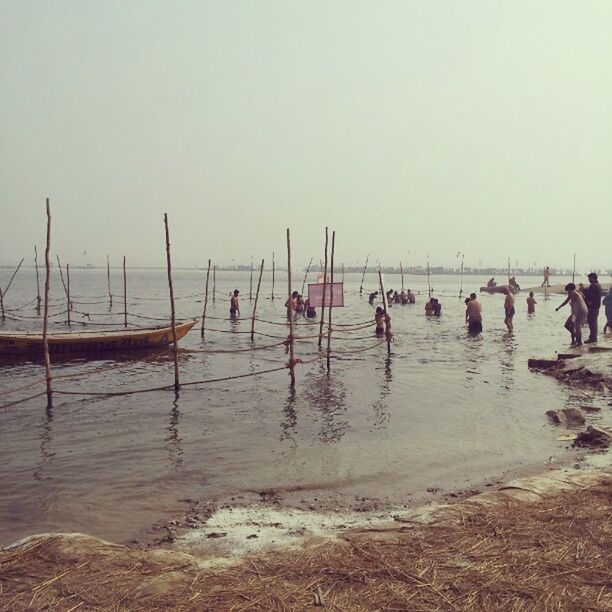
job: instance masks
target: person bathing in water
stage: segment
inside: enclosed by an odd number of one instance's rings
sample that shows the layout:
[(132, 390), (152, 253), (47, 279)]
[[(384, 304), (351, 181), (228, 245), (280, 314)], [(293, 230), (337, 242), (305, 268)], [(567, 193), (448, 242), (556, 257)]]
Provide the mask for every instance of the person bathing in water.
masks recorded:
[(528, 297), (526, 301), (528, 308), (528, 314), (534, 314), (535, 312), (535, 306), (537, 303), (534, 297), (534, 292), (530, 292)]
[(571, 346), (582, 346), (582, 326), (586, 323), (587, 319), (588, 309), (583, 296), (576, 288), (575, 283), (570, 283), (565, 286), (568, 298), (554, 310), (558, 311), (567, 304), (570, 303), (571, 313), (563, 326), (570, 332), (571, 338)]
[(238, 316), (240, 316), (239, 297), (238, 299), (239, 294), (239, 290), (235, 289), (231, 298), (230, 305), (230, 317), (234, 319)]
[(505, 315), (504, 322), (508, 330), (508, 332), (513, 333), (513, 319), (515, 312), (515, 298), (512, 292), (509, 287), (504, 287), (503, 293), (505, 294), (504, 307)]
[(375, 333), (376, 337), (381, 337), (385, 335), (385, 314), (383, 308), (379, 306), (376, 308), (375, 317), (376, 326)]
[(469, 300), (466, 300), (466, 320), (468, 324), (468, 331), (471, 333), (478, 333), (482, 332), (482, 308), (480, 303), (477, 299), (476, 293), (471, 293)]
[(297, 291), (293, 291), (290, 298), (287, 299), (285, 303), (285, 307), (287, 311), (287, 317), (290, 318), (292, 310), (295, 316), (296, 312), (297, 314), (298, 300), (299, 295)]
[(369, 294), (369, 296), (368, 301), (370, 305), (373, 305), (375, 300), (378, 296), (378, 291), (375, 291)]

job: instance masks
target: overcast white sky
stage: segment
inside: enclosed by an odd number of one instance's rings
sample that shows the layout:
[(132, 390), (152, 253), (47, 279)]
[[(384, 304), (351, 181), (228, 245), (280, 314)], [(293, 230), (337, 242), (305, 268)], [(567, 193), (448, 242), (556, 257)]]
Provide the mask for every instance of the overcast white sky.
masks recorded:
[(366, 254), (387, 264), (419, 265), (429, 251), (432, 264), (455, 264), (457, 251), (465, 252), (466, 265), (504, 265), (509, 255), (521, 265), (571, 266), (572, 252), (586, 265), (611, 265), (612, 127), (612, 4), (611, 0), (447, 1), (308, 1), (0, 0), (0, 264), (15, 262), (44, 241), (44, 197), (51, 196), (54, 218), (53, 248), (66, 262), (102, 264), (108, 251), (117, 261), (125, 253), (132, 264), (164, 264), (162, 212), (169, 212), (176, 265), (203, 265), (208, 257), (227, 263), (284, 253), (285, 227), (291, 226), (297, 264), (321, 255), (324, 224), (337, 229), (337, 262), (362, 263)]

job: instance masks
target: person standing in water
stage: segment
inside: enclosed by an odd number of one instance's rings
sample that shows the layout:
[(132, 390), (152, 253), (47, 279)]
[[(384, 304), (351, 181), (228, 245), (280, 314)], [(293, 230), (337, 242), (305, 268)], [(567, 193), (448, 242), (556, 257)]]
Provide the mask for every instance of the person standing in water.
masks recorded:
[(598, 317), (602, 299), (603, 291), (598, 281), (598, 277), (596, 273), (593, 272), (588, 275), (589, 287), (585, 289), (584, 296), (588, 310), (587, 320), (590, 332), (586, 343), (593, 343), (597, 342), (598, 328)]
[(508, 330), (508, 332), (513, 333), (513, 319), (515, 312), (515, 298), (512, 292), (509, 287), (504, 287), (503, 293), (505, 294), (504, 307), (505, 315), (504, 322)]
[(239, 300), (238, 298), (239, 294), (239, 290), (235, 289), (231, 298), (230, 305), (230, 317), (233, 319), (240, 315)]
[(534, 292), (530, 292), (528, 297), (526, 301), (527, 302), (528, 310), (528, 314), (534, 314), (535, 312), (535, 306), (537, 303), (534, 297)]
[(549, 266), (546, 266), (543, 273), (544, 279), (541, 285), (541, 288), (545, 286), (550, 287), (550, 271)]
[(376, 327), (375, 332), (375, 336), (380, 337), (385, 335), (385, 314), (383, 308), (380, 306), (376, 308), (375, 317)]
[(471, 293), (469, 299), (466, 303), (466, 318), (468, 325), (468, 331), (471, 333), (478, 333), (482, 332), (482, 307), (475, 293)]
[(566, 329), (570, 332), (572, 341), (571, 346), (582, 346), (582, 326), (586, 323), (587, 319), (588, 309), (585, 301), (581, 293), (577, 291), (574, 283), (570, 283), (565, 286), (565, 290), (568, 296), (565, 301), (554, 310), (558, 311), (569, 302), (571, 309), (571, 313), (564, 325)]

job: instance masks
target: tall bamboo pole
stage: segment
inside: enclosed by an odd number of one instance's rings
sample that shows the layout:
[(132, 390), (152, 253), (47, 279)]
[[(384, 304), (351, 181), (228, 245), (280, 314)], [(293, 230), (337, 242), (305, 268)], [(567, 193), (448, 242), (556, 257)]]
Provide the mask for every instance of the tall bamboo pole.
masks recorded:
[(363, 291), (363, 284), (365, 276), (367, 269), (368, 262), (369, 258), (369, 255), (367, 255), (363, 271), (361, 280), (360, 289), (360, 295), (362, 295)]
[(572, 283), (575, 283), (576, 265), (576, 253), (574, 253), (573, 256), (573, 270), (572, 279)]
[(167, 213), (164, 213), (164, 219), (166, 243), (167, 267), (171, 313), (172, 336), (174, 363), (174, 385), (175, 391), (178, 391), (180, 386), (179, 381), (178, 351), (176, 329), (176, 319), (175, 304), (172, 279), (171, 258), (168, 218)]
[(252, 317), (251, 333), (250, 336), (252, 342), (254, 340), (255, 328), (255, 322), (256, 312), (261, 284), (262, 277), (264, 268), (264, 259), (262, 259), (260, 268), (259, 275), (253, 308)]
[(464, 262), (464, 254), (462, 254), (461, 264), (460, 271), (460, 287), (459, 298), (463, 297), (462, 296), (463, 286), (463, 282)]
[(66, 264), (66, 274), (67, 284), (66, 288), (67, 308), (67, 321), (69, 327), (71, 325), (70, 310), (71, 312), (70, 289), (70, 281), (69, 264)]
[(508, 285), (510, 285), (511, 273), (511, 259), (512, 258), (508, 257)]
[(209, 258), (208, 264), (205, 287), (205, 292), (203, 309), (201, 329), (201, 338), (204, 339), (206, 313), (208, 300), (209, 288), (209, 279), (211, 267), (211, 261)]
[(0, 287), (0, 309), (3, 322), (5, 319), (4, 303), (3, 300), (11, 285), (22, 264), (23, 264), (24, 259), (23, 257), (15, 270), (12, 275), (3, 293)]
[(291, 388), (295, 388), (295, 379), (294, 340), (294, 317), (292, 295), (291, 263), (290, 231), (287, 227), (287, 241), (288, 265), (287, 269), (288, 279), (288, 293), (289, 315), (289, 325), (290, 329), (289, 342), (289, 360), (290, 378), (291, 382), (290, 384)]
[(124, 254), (123, 259), (123, 272), (124, 304), (124, 328), (125, 326), (127, 329), (128, 323), (127, 300), (127, 286), (126, 263), (126, 257)]
[(304, 292), (305, 286), (310, 269), (312, 264), (313, 258), (311, 257), (308, 265), (306, 271), (302, 285), (301, 293), (303, 296)]
[(67, 295), (67, 287), (64, 278), (62, 268), (62, 266), (58, 255), (56, 253), (56, 258), (61, 281), (64, 289), (65, 295)]
[(401, 282), (401, 290), (404, 291), (404, 272), (401, 260), (400, 262), (400, 266)]
[(333, 298), (334, 298), (334, 263), (335, 241), (335, 230), (332, 233), (331, 255), (330, 278), (330, 303), (328, 311), (328, 323), (327, 346), (327, 371), (330, 372), (331, 356), (331, 346), (332, 324)]
[(385, 334), (387, 342), (387, 351), (389, 355), (391, 352), (391, 321), (390, 316), (388, 312), (388, 302), (382, 278), (382, 271), (379, 265), (379, 278), (380, 290), (382, 294), (383, 298), (383, 305), (385, 317)]
[(345, 265), (346, 264), (342, 263), (342, 281), (343, 285), (345, 281)]
[(428, 293), (430, 299), (431, 297), (432, 291), (431, 287), (430, 278), (430, 272), (429, 255), (427, 255), (427, 273), (428, 289)]
[(37, 294), (37, 304), (36, 309), (39, 314), (41, 306), (40, 287), (39, 272), (38, 266), (38, 262), (37, 247), (35, 244), (34, 248), (35, 258), (34, 256), (36, 276)]
[(249, 301), (252, 301), (253, 297), (252, 290), (253, 292), (253, 258), (251, 258), (250, 274), (249, 293)]
[(51, 230), (51, 215), (49, 197), (46, 201), (47, 227), (45, 255), (45, 264), (46, 272), (45, 277), (44, 300), (43, 331), (43, 351), (45, 367), (46, 389), (48, 407), (52, 406), (52, 378), (48, 339), (48, 322), (49, 300), (50, 272), (50, 252)]
[(213, 284), (212, 297), (213, 305), (216, 301), (216, 265), (214, 265), (213, 268)]
[(272, 281), (271, 296), (271, 300), (274, 300), (275, 278), (275, 254), (273, 250), (272, 257)]
[(326, 296), (327, 282), (328, 258), (328, 228), (326, 225), (325, 232), (325, 260), (323, 272), (323, 290), (321, 308), (321, 313), (319, 334), (318, 343), (319, 349), (322, 345), (322, 338), (324, 322), (325, 300)]
[(111, 282), (110, 267), (110, 263), (108, 253), (107, 256), (107, 282), (109, 301), (109, 308), (112, 308), (113, 300), (111, 289)]

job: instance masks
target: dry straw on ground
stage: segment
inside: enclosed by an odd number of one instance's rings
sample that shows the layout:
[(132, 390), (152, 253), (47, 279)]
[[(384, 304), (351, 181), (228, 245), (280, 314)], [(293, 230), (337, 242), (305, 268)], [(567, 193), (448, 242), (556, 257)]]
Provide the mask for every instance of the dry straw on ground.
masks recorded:
[(451, 520), (429, 526), (399, 523), (392, 529), (346, 533), (340, 540), (300, 549), (251, 557), (240, 565), (212, 571), (197, 570), (190, 555), (151, 551), (138, 551), (88, 538), (70, 544), (62, 537), (33, 541), (15, 550), (0, 553), (0, 602), (3, 610), (251, 610), (302, 610), (320, 606), (329, 610), (539, 610), (612, 610), (612, 558), (610, 546), (612, 488), (609, 482), (578, 491), (565, 492), (529, 505), (510, 499), (495, 505), (458, 504)]

